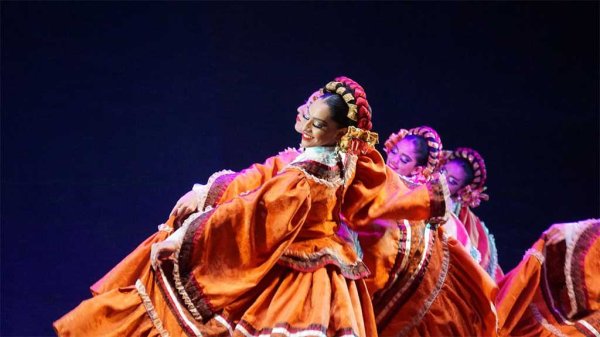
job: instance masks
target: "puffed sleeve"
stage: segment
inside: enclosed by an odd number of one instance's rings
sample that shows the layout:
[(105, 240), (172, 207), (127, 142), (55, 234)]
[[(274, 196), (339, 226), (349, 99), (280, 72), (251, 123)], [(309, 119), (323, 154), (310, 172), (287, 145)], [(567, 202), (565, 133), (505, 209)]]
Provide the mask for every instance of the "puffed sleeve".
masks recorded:
[(188, 225), (177, 259), (180, 280), (176, 281), (180, 292), (188, 295), (196, 310), (204, 317), (211, 316), (214, 311), (230, 303), (256, 286), (275, 264), (300, 230), (310, 209), (310, 187), (302, 173), (296, 170), (288, 170), (268, 180), (260, 187), (251, 193), (236, 197), (208, 212), (204, 213)]
[(449, 195), (444, 177), (433, 179), (426, 184), (410, 189), (401, 181), (397, 174), (386, 166), (380, 153), (373, 149), (368, 153), (357, 158), (355, 175), (346, 192), (342, 208), (342, 215), (354, 226), (365, 226), (378, 219), (395, 219), (424, 220), (430, 222), (439, 222), (446, 212), (446, 201)]

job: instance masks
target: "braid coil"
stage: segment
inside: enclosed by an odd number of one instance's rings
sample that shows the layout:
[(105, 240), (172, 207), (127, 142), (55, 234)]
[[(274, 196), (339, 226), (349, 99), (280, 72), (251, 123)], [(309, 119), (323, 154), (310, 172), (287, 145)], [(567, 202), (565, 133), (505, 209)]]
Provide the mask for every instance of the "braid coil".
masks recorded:
[(471, 148), (461, 147), (452, 152), (447, 159), (447, 161), (458, 158), (466, 160), (470, 165), (473, 171), (474, 176), (472, 182), (458, 191), (458, 195), (459, 201), (466, 203), (471, 207), (475, 207), (479, 206), (482, 200), (489, 201), (489, 195), (483, 192), (487, 189), (485, 185), (487, 178), (487, 172), (485, 163), (482, 157), (478, 152)]
[(387, 154), (395, 147), (397, 143), (409, 135), (412, 135), (422, 137), (426, 141), (428, 149), (428, 155), (426, 167), (421, 172), (425, 178), (430, 177), (433, 173), (439, 169), (440, 165), (443, 146), (439, 134), (432, 128), (428, 126), (420, 126), (409, 130), (403, 129), (399, 130), (398, 133), (392, 133), (384, 145), (384, 150)]
[(336, 94), (342, 97), (348, 106), (348, 112), (347, 117), (356, 123), (356, 127), (352, 126), (348, 127), (348, 132), (343, 136), (338, 145), (341, 151), (353, 154), (365, 153), (374, 147), (378, 142), (378, 137), (377, 133), (371, 132), (372, 126), (371, 117), (372, 119), (372, 111), (367, 99), (364, 88), (355, 81), (345, 76), (335, 77), (335, 80), (330, 82), (322, 89), (324, 93)]

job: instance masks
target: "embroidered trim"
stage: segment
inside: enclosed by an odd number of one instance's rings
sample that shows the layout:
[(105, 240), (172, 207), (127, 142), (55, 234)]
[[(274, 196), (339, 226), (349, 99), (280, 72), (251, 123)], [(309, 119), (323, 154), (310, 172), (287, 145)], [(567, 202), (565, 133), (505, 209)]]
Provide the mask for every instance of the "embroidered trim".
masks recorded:
[(184, 228), (194, 221), (206, 212), (209, 210), (205, 210), (207, 211), (197, 212), (193, 213), (186, 218), (180, 227), (182, 227)]
[(583, 319), (579, 320), (576, 322), (578, 323), (588, 330), (590, 332), (596, 337), (600, 337), (600, 331), (595, 327), (591, 324)]
[(165, 330), (161, 320), (158, 316), (150, 298), (146, 291), (145, 287), (139, 279), (137, 279), (135, 285), (138, 293), (141, 298), (146, 311), (152, 322), (154, 326), (157, 330), (161, 337), (170, 337), (169, 333)]
[(198, 219), (190, 224), (184, 236), (184, 239), (177, 256), (178, 275), (172, 275), (175, 279), (175, 283), (182, 287), (177, 289), (178, 293), (185, 292), (193, 306), (198, 312), (202, 318), (212, 317), (215, 311), (205, 297), (201, 287), (195, 280), (191, 274), (190, 276), (191, 271), (189, 267), (185, 262), (190, 260), (197, 233), (200, 233), (213, 212), (213, 210), (209, 210), (199, 215)]
[(566, 245), (564, 275), (565, 273), (565, 282), (567, 289), (567, 293), (569, 297), (570, 309), (566, 316), (570, 318), (574, 316), (577, 311), (577, 299), (575, 295), (574, 282), (572, 277), (573, 257), (574, 251), (579, 238), (583, 233), (592, 223), (575, 223), (579, 225), (574, 224), (571, 228), (565, 232), (565, 239)]
[(359, 260), (352, 264), (345, 263), (333, 252), (328, 249), (324, 249), (315, 253), (298, 253), (287, 250), (278, 260), (278, 264), (303, 272), (312, 272), (326, 265), (334, 265), (339, 268), (343, 276), (349, 279), (356, 280), (369, 276), (370, 272), (366, 265), (361, 261)]
[(313, 180), (315, 182), (326, 186), (330, 188), (337, 188), (342, 185), (342, 181), (340, 177), (336, 182), (331, 182), (327, 180), (319, 178), (308, 172), (303, 168), (298, 166), (289, 166), (289, 167), (285, 169), (295, 169), (303, 173), (307, 179)]
[[(390, 276), (386, 284), (382, 289), (377, 291), (375, 298), (379, 299), (384, 294), (388, 291), (391, 286), (394, 285), (398, 278), (401, 271), (404, 271), (408, 263), (409, 257), (411, 251), (412, 233), (412, 229), (410, 224), (408, 220), (404, 220), (402, 225), (398, 223), (398, 227), (401, 232), (401, 236), (398, 243), (398, 252), (395, 260), (390, 272)], [(402, 240), (406, 243), (404, 246)]]
[(196, 320), (201, 321), (204, 319), (203, 318), (194, 305), (187, 293), (181, 281), (180, 271), (179, 264), (179, 258), (180, 248), (175, 253), (175, 259), (173, 265), (173, 274), (175, 287), (177, 291), (183, 300), (185, 305), (190, 313)]
[(341, 163), (338, 163), (332, 166), (326, 165), (317, 161), (309, 160), (301, 162), (289, 164), (294, 167), (300, 167), (312, 175), (316, 177), (336, 184), (340, 184), (340, 186), (343, 181), (342, 174), (343, 167)]
[[(208, 195), (209, 191), (211, 191), (213, 185), (216, 180), (220, 177), (224, 175), (231, 174), (235, 174), (235, 172), (230, 170), (224, 170), (216, 172), (210, 176), (206, 184), (202, 190), (198, 192), (198, 198), (199, 202), (198, 206), (198, 210), (204, 210), (204, 209), (207, 205), (206, 206), (206, 202)], [(212, 206), (213, 205), (209, 205), (207, 206)]]
[(448, 239), (446, 235), (442, 233), (442, 241), (443, 253), (442, 266), (440, 272), (440, 274), (432, 291), (428, 298), (424, 302), (423, 306), (412, 320), (399, 332), (397, 336), (405, 336), (416, 324), (422, 320), (424, 316), (429, 310), (431, 306), (439, 294), (445, 282), (449, 268), (449, 258)]
[(532, 256), (536, 258), (541, 265), (543, 265), (545, 261), (545, 258), (543, 254), (537, 250), (532, 248), (529, 248), (525, 253), (523, 257), (523, 259), (525, 259), (529, 256)]
[[(388, 321), (390, 312), (397, 306), (401, 299), (405, 297), (409, 289), (412, 289), (414, 285), (418, 285), (416, 281), (420, 279), (424, 272), (424, 266), (428, 263), (430, 255), (430, 247), (433, 243), (435, 237), (431, 235), (431, 230), (429, 226), (426, 226), (424, 236), (423, 234), (424, 247), (422, 255), (417, 267), (411, 274), (408, 280), (401, 287), (398, 291), (394, 291), (390, 299), (386, 301), (385, 305), (376, 317), (377, 326), (384, 326), (388, 323), (383, 324), (384, 320)], [(393, 287), (390, 287), (387, 291), (391, 291)]]
[[(542, 266), (542, 282), (541, 286), (542, 290), (542, 294), (544, 298), (548, 305), (550, 311), (557, 321), (572, 325), (572, 323), (564, 317), (560, 310), (556, 306), (554, 302), (553, 296), (548, 281), (548, 276), (547, 263)], [(544, 250), (541, 254), (545, 255), (546, 249), (544, 246)]]
[(574, 265), (572, 268), (573, 272), (572, 276), (574, 284), (575, 297), (576, 297), (578, 306), (576, 315), (579, 315), (584, 312), (590, 310), (589, 305), (589, 296), (586, 281), (586, 277), (585, 260), (590, 248), (599, 237), (600, 235), (600, 222), (596, 223), (597, 224), (591, 223), (584, 225), (587, 227), (578, 238), (573, 254), (573, 261)]
[[(304, 328), (299, 328), (291, 326), (289, 323), (278, 323), (273, 327), (265, 328), (257, 330), (249, 323), (247, 321), (241, 320), (236, 326), (235, 330), (241, 332), (246, 337), (268, 337), (281, 334), (287, 337), (328, 337), (327, 332), (327, 327), (320, 324), (311, 324)], [(344, 328), (336, 331), (333, 337), (358, 337), (358, 335), (354, 332), (352, 328)]]
[(159, 274), (156, 278), (160, 290), (167, 303), (169, 308), (177, 319), (179, 324), (184, 331), (188, 335), (192, 335), (198, 337), (202, 337), (201, 333), (195, 325), (187, 318), (183, 308), (182, 307), (165, 274), (161, 266), (158, 267)]
[(225, 174), (221, 175), (216, 179), (214, 181), (207, 190), (207, 196), (204, 202), (203, 207), (203, 211), (211, 207), (216, 207), (221, 198), (231, 184), (237, 177), (240, 174), (236, 173), (232, 173), (230, 174)]
[(547, 330), (554, 335), (560, 337), (568, 337), (559, 330), (554, 326), (547, 321), (542, 315), (536, 306), (532, 303), (529, 307), (533, 314), (536, 320)]
[(446, 180), (444, 176), (440, 175), (438, 179), (433, 179), (427, 184), (427, 188), (429, 193), (430, 201), (430, 218), (425, 222), (432, 224), (440, 224), (445, 222), (446, 211), (450, 201), (450, 195)]

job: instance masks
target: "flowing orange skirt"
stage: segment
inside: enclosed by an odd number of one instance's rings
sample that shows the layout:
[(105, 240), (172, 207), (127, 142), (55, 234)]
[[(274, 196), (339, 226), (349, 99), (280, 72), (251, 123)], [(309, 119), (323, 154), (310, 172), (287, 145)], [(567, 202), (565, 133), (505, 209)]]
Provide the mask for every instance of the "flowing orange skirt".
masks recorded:
[(381, 337), (396, 336), (497, 336), (497, 318), (493, 302), (497, 289), (494, 282), (455, 239), (446, 237), (442, 228), (433, 233), (434, 239), (420, 268), (415, 269), (413, 275), (401, 281), (392, 292), (388, 291), (385, 297), (374, 303), (377, 322)]
[[(59, 336), (236, 336), (244, 337), (261, 335), (288, 336), (293, 332), (303, 336), (357, 336), (370, 337), (377, 336), (375, 323), (369, 295), (362, 280), (355, 281), (344, 278), (335, 267), (321, 268), (311, 273), (301, 272), (278, 266), (270, 271), (253, 292), (226, 307), (221, 313), (204, 322), (197, 321), (185, 309), (185, 305), (172, 299), (176, 297), (174, 290), (158, 286), (155, 276), (147, 278), (144, 284), (141, 280), (135, 285), (109, 290), (86, 301), (54, 323), (55, 330)], [(155, 275), (154, 271), (149, 271), (149, 275)]]

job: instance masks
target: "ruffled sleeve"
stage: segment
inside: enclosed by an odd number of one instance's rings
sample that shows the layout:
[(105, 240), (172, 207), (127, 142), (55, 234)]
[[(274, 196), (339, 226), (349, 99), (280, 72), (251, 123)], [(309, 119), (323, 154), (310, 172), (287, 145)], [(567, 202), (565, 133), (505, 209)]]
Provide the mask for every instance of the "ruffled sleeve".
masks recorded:
[(261, 187), (246, 195), (236, 197), (212, 210), (204, 213), (189, 225), (177, 258), (178, 273), (175, 282), (181, 295), (186, 298), (190, 311), (196, 310), (203, 317), (211, 316), (217, 310), (230, 303), (256, 286), (273, 266), (298, 233), (310, 209), (310, 187), (302, 173), (296, 170), (288, 170), (265, 182)]
[(378, 151), (372, 150), (368, 154), (357, 157), (355, 176), (347, 189), (342, 207), (342, 212), (346, 219), (354, 226), (365, 226), (378, 219), (395, 219), (424, 220), (430, 222), (439, 222), (444, 217), (446, 210), (446, 202), (449, 194), (443, 176), (439, 179), (433, 179), (429, 183), (410, 189), (401, 181), (397, 174), (386, 166), (383, 159)]

